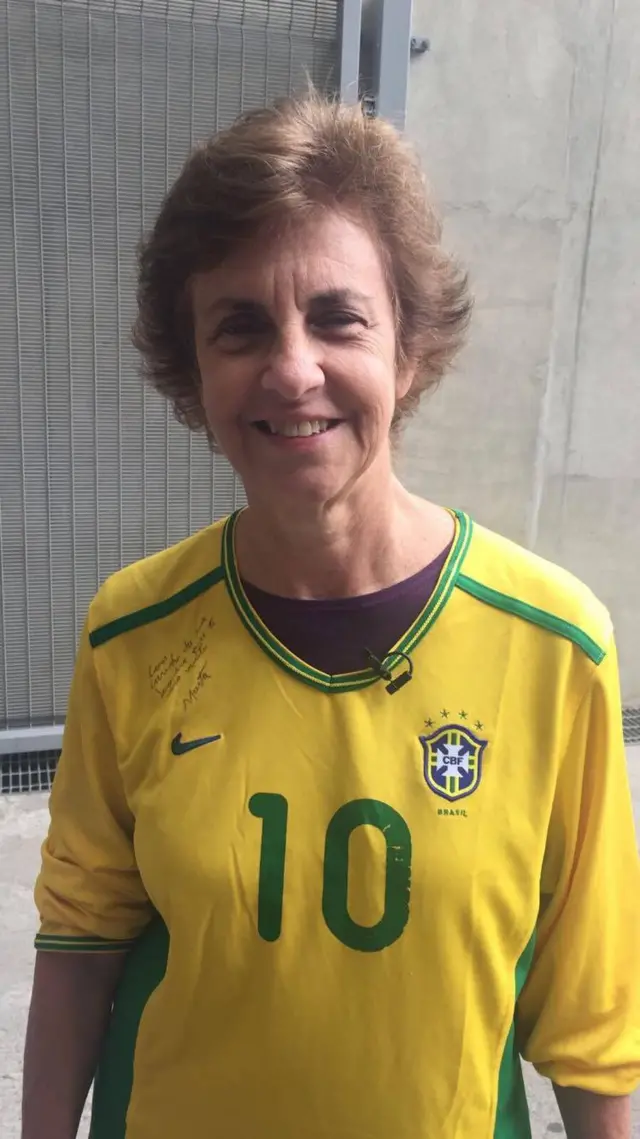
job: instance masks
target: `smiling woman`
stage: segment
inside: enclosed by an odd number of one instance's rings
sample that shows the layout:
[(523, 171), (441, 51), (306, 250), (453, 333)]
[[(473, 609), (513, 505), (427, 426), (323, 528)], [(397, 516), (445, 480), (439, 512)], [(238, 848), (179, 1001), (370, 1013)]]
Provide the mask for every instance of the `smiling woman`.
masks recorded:
[[(221, 266), (195, 275), (191, 286), (194, 320), (194, 339), (203, 408), (211, 432), (243, 480), (249, 499), (282, 512), (310, 511), (331, 501), (362, 509), (363, 499), (379, 499), (390, 470), (389, 436), (397, 402), (407, 394), (414, 379), (414, 367), (397, 368), (394, 314), (379, 250), (363, 225), (338, 212), (323, 212), (287, 226), (283, 232), (266, 233), (256, 249), (242, 247)], [(366, 295), (357, 287), (365, 280), (370, 288)], [(231, 289), (236, 300), (219, 300)]]
[[(247, 115), (191, 155), (141, 249), (137, 340), (148, 380), (170, 400), (178, 417), (222, 450), (244, 481), (249, 507), (172, 548), (116, 573), (93, 600), (79, 651), (36, 897), (42, 921), (25, 1062), (24, 1139), (72, 1139), (89, 1082), (97, 1068), (91, 1139), (207, 1139), (220, 1133), (232, 1139), (525, 1139), (530, 1133), (519, 1054), (569, 1092), (558, 1097), (574, 1139), (625, 1137), (625, 1098), (638, 1078), (638, 868), (623, 749), (615, 648), (608, 612), (579, 581), (452, 511), (408, 493), (394, 474), (393, 451), (402, 421), (446, 371), (462, 342), (471, 308), (464, 274), (440, 246), (440, 226), (412, 154), (390, 125), (313, 96)], [(580, 1130), (579, 1119), (598, 1120), (596, 1131)]]
[[(385, 274), (387, 299), (393, 309), (399, 362), (412, 361), (415, 371), (414, 383), (395, 409), (395, 419), (415, 407), (423, 391), (442, 376), (462, 344), (471, 308), (465, 274), (442, 247), (440, 219), (426, 192), (424, 176), (413, 152), (393, 128), (354, 109), (312, 95), (303, 100), (287, 100), (276, 107), (252, 112), (194, 151), (169, 194), (154, 229), (142, 247), (140, 261), (139, 315), (135, 338), (146, 364), (148, 378), (172, 401), (179, 417), (195, 427), (206, 426), (194, 358), (193, 309), (187, 296), (194, 274), (224, 265), (231, 255), (252, 251), (260, 259), (262, 240), (277, 242), (287, 233), (294, 244), (299, 227), (314, 229), (322, 214), (351, 219), (368, 233)], [(370, 293), (367, 278), (358, 277), (353, 296), (340, 285), (316, 303), (317, 316), (335, 324), (357, 313), (362, 291)], [(234, 297), (227, 283), (223, 295), (241, 318), (259, 316), (261, 305), (252, 306), (249, 297)]]

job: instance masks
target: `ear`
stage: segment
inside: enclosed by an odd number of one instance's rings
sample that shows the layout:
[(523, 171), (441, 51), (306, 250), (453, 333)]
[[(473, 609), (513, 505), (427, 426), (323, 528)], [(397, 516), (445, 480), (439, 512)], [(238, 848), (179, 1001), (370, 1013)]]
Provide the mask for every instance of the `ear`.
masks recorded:
[(417, 365), (415, 361), (406, 361), (396, 370), (396, 381), (395, 385), (396, 397), (396, 402), (404, 399), (411, 389), (415, 380), (417, 371)]

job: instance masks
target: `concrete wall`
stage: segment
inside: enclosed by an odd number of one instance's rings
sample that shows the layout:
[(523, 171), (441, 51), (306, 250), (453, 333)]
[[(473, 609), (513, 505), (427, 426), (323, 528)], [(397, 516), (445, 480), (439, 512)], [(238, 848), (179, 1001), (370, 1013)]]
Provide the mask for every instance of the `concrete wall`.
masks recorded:
[(447, 241), (470, 266), (477, 305), (469, 346), (455, 375), (425, 404), (407, 432), (402, 469), (407, 483), (427, 496), (467, 509), (480, 521), (532, 547), (583, 577), (610, 607), (616, 621), (626, 702), (640, 703), (640, 2), (631, 0), (414, 0), (413, 31), (431, 38), (431, 53), (412, 62), (407, 129), (419, 148), (437, 196), (445, 209)]

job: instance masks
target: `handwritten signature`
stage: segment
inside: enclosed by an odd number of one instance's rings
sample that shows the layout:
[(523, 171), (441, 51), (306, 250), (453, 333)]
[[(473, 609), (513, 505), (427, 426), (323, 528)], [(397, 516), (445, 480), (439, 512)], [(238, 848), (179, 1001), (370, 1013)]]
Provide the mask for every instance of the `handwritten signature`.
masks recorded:
[(204, 616), (199, 619), (191, 637), (185, 638), (181, 646), (165, 654), (154, 663), (148, 666), (148, 678), (151, 689), (161, 699), (165, 699), (183, 684), (188, 684), (187, 690), (183, 698), (183, 711), (196, 700), (205, 684), (212, 677), (207, 669), (206, 653), (208, 648), (208, 634), (215, 624), (213, 618)]

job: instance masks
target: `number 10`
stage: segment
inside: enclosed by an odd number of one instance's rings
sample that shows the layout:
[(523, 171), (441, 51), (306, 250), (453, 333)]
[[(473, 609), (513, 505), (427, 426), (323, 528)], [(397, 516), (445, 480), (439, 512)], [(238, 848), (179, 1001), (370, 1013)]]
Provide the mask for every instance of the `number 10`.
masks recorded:
[[(323, 877), (322, 911), (327, 927), (341, 943), (352, 949), (367, 952), (379, 951), (389, 946), (401, 936), (409, 918), (412, 846), (410, 831), (403, 817), (388, 804), (374, 799), (360, 799), (345, 803), (333, 816), (326, 831)], [(249, 800), (249, 809), (253, 816), (263, 820), (258, 887), (258, 933), (264, 940), (274, 942), (280, 937), (282, 922), (288, 813), (288, 802), (282, 795), (258, 792)], [(353, 830), (362, 825), (373, 826), (385, 836), (386, 848), (384, 913), (374, 926), (363, 926), (353, 921), (348, 911), (349, 840)]]

